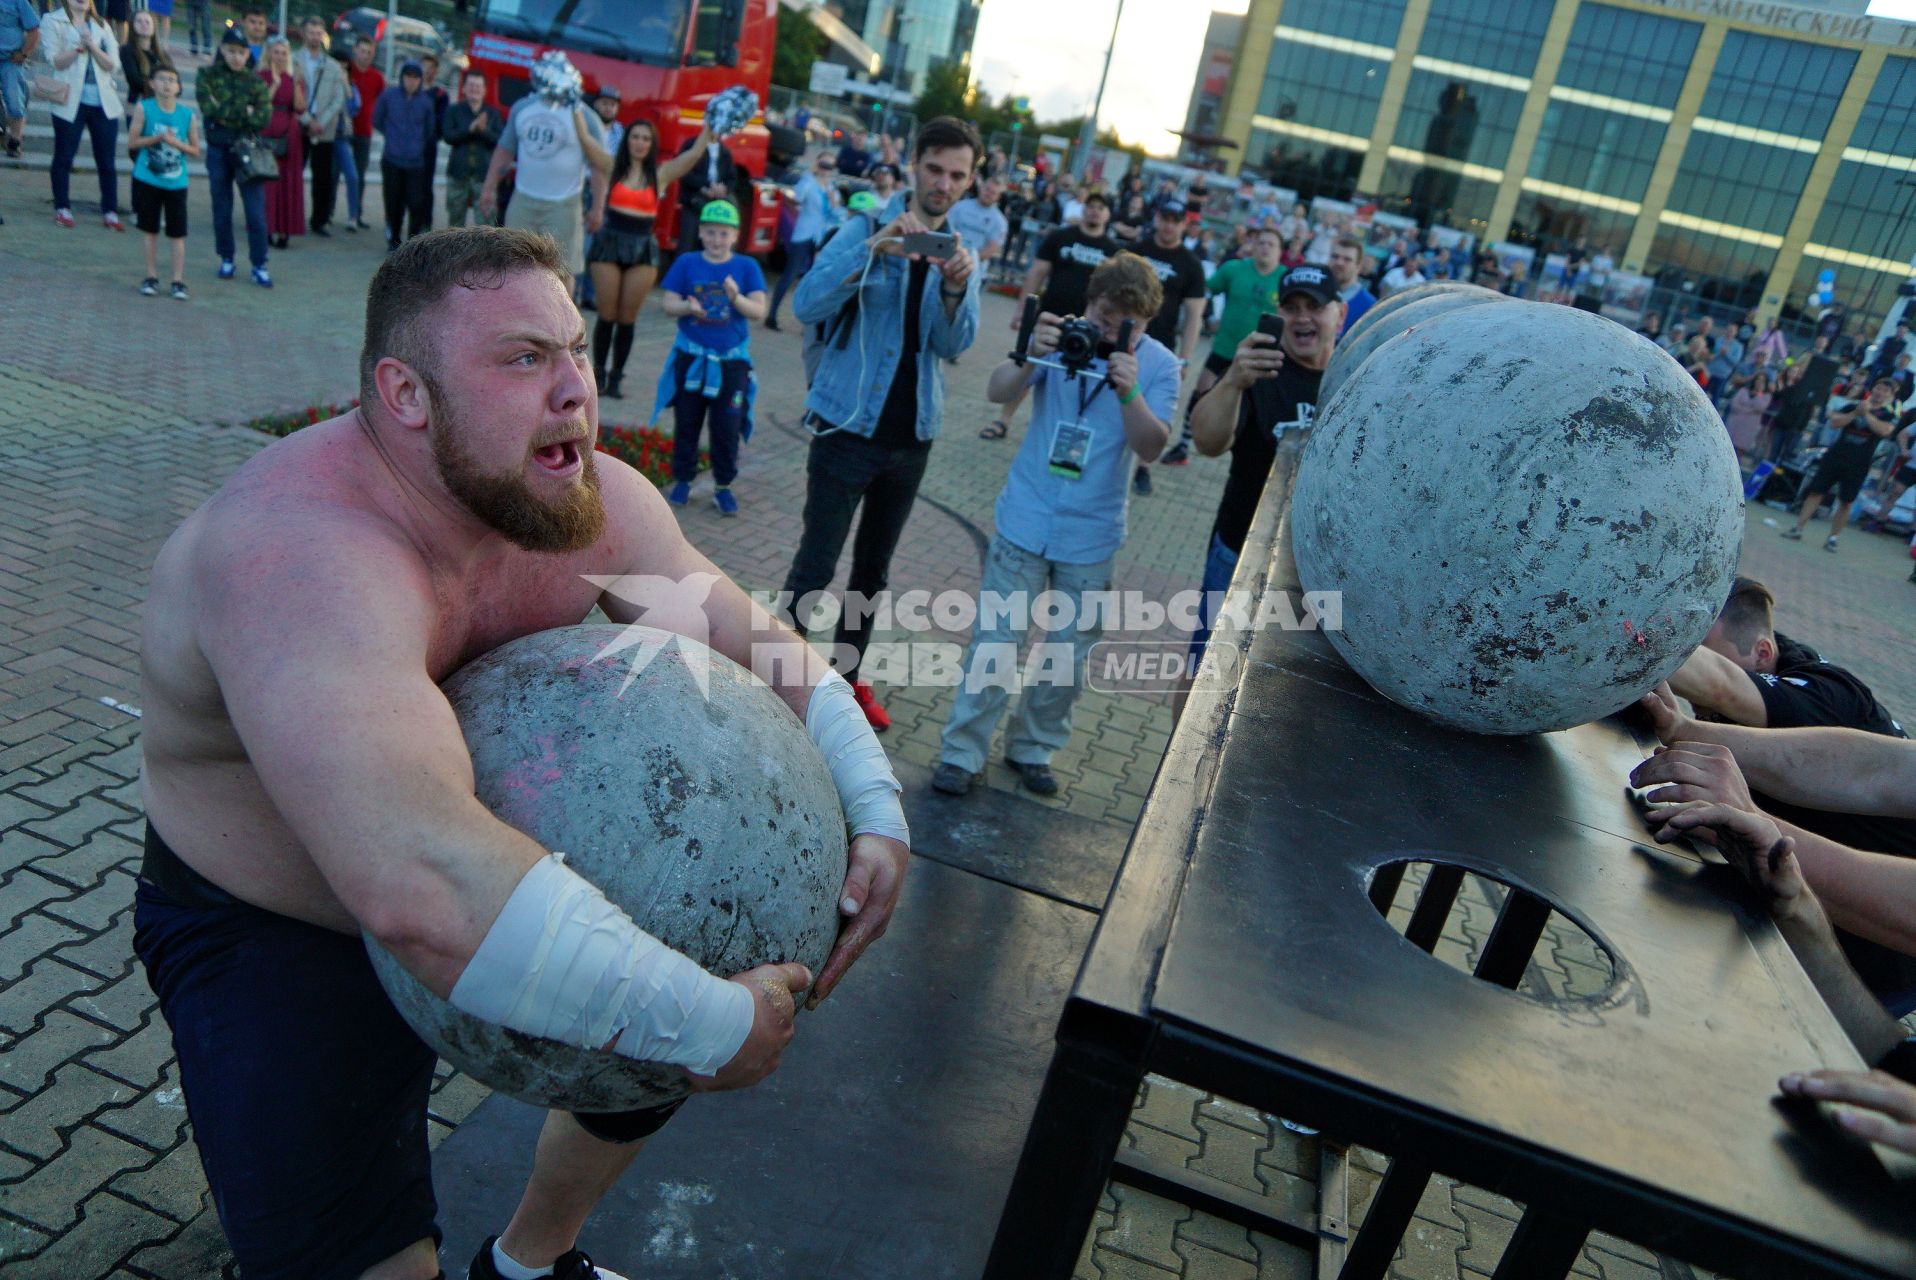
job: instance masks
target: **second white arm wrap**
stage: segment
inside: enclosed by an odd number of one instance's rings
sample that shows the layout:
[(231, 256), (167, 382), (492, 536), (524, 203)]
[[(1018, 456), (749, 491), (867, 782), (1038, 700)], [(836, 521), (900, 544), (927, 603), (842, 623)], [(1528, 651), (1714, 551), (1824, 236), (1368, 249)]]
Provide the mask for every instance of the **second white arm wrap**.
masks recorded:
[(585, 1048), (603, 1048), (616, 1037), (615, 1052), (637, 1060), (676, 1064), (700, 1075), (712, 1075), (736, 1054), (752, 1028), (755, 1009), (752, 995), (741, 985), (716, 977), (643, 931), (593, 885), (563, 864), (562, 855), (552, 854), (533, 866), (521, 879), (451, 991), (450, 1004), (469, 1014), (526, 1033)]
[(898, 797), (903, 791), (849, 684), (835, 672), (828, 672), (813, 689), (805, 717), (806, 730), (828, 766), (853, 835), (876, 834), (909, 844), (909, 829)]

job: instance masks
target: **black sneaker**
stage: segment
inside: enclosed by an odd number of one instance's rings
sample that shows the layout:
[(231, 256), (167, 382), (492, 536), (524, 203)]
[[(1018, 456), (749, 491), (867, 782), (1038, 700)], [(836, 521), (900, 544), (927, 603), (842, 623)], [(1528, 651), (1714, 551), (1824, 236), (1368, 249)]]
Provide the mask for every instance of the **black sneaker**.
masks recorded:
[[(627, 1280), (622, 1275), (595, 1266), (587, 1255), (577, 1249), (560, 1256), (555, 1262), (552, 1271), (553, 1280)], [(492, 1260), (492, 1248), (498, 1237), (494, 1236), (487, 1239), (480, 1247), (468, 1269), (468, 1280), (503, 1280)]]
[(1140, 465), (1134, 474), (1133, 487), (1135, 493), (1140, 496), (1147, 496), (1152, 493), (1153, 487), (1148, 467)]
[(763, 327), (775, 332), (782, 331), (775, 316), (768, 316), (763, 323)]
[(159, 291), (159, 282), (157, 278), (150, 277), (143, 280), (137, 291), (143, 296), (150, 297), (158, 296)]
[(1018, 762), (1007, 758), (1006, 764), (1019, 774), (1021, 784), (1036, 795), (1047, 796), (1055, 795), (1060, 788), (1054, 775), (1047, 765)]
[(8, 159), (13, 160), (20, 159), (22, 152), (21, 142), (8, 136), (5, 152)]
[(331, 238), (331, 232), (323, 225), (318, 225), (309, 227), (310, 234), (320, 238)]
[(930, 782), (934, 789), (942, 793), (955, 796), (966, 796), (973, 787), (975, 776), (954, 763), (942, 762), (937, 767)]
[(1181, 466), (1188, 465), (1189, 459), (1189, 449), (1184, 443), (1178, 443), (1166, 452), (1157, 460), (1159, 464), (1169, 466)]

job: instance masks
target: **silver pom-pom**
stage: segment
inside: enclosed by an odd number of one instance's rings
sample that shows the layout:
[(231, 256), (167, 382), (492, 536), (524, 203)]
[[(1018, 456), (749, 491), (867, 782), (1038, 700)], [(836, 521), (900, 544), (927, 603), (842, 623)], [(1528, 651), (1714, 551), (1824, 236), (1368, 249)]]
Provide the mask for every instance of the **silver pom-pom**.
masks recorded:
[(706, 119), (716, 137), (724, 138), (743, 130), (759, 112), (759, 102), (755, 93), (746, 85), (736, 85), (715, 95), (707, 105)]
[(583, 80), (581, 74), (570, 62), (563, 52), (553, 50), (542, 54), (530, 69), (530, 78), (534, 91), (540, 99), (554, 106), (563, 107), (577, 104), (583, 96)]

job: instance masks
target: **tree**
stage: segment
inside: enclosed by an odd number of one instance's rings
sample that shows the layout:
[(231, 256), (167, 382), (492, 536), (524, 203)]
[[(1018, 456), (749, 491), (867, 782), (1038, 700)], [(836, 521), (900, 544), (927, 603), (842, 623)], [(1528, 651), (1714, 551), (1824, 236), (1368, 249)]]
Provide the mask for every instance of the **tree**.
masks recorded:
[(778, 14), (771, 80), (773, 84), (803, 91), (810, 84), (810, 66), (826, 56), (827, 38), (805, 14), (788, 10)]
[(954, 116), (965, 119), (971, 118), (974, 98), (970, 85), (969, 69), (954, 59), (933, 64), (926, 70), (922, 91), (912, 108), (921, 123), (940, 116)]

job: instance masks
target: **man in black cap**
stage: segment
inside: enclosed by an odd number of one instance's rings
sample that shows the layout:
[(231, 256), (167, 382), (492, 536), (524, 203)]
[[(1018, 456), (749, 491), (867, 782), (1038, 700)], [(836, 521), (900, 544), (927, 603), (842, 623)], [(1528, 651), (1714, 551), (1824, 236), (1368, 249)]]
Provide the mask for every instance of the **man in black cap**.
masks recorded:
[(399, 84), (385, 89), (376, 102), (372, 126), (385, 137), (380, 167), (383, 184), (388, 250), (397, 249), (402, 241), (430, 229), (432, 213), (431, 171), (428, 158), (437, 147), (437, 103), (424, 89), (424, 74), (420, 62), (409, 60), (402, 65)]
[[(1187, 212), (1185, 203), (1174, 194), (1160, 201), (1153, 214), (1152, 235), (1140, 237), (1133, 250), (1150, 264), (1164, 289), (1164, 301), (1146, 332), (1179, 357), (1181, 367), (1188, 372), (1200, 336), (1206, 299), (1206, 274), (1198, 257), (1183, 244)], [(1188, 421), (1179, 441), (1158, 460), (1165, 465), (1179, 466), (1187, 464), (1191, 439)], [(1140, 463), (1133, 488), (1149, 493), (1148, 466)]]
[(1334, 279), (1325, 269), (1305, 264), (1285, 273), (1278, 292), (1278, 312), (1284, 322), (1282, 343), (1255, 329), (1242, 340), (1220, 380), (1192, 408), (1189, 424), (1196, 450), (1208, 458), (1231, 452), (1230, 471), (1214, 522), (1203, 578), (1203, 622), (1192, 641), (1193, 653), (1200, 653), (1209, 636), (1212, 600), (1227, 588), (1273, 464), (1281, 435), (1288, 430), (1308, 430), (1313, 423), (1320, 380), (1340, 332), (1345, 307)]
[(604, 128), (606, 150), (616, 159), (623, 141), (625, 128), (617, 119), (622, 106), (622, 95), (617, 85), (603, 82), (592, 100), (592, 105)]

